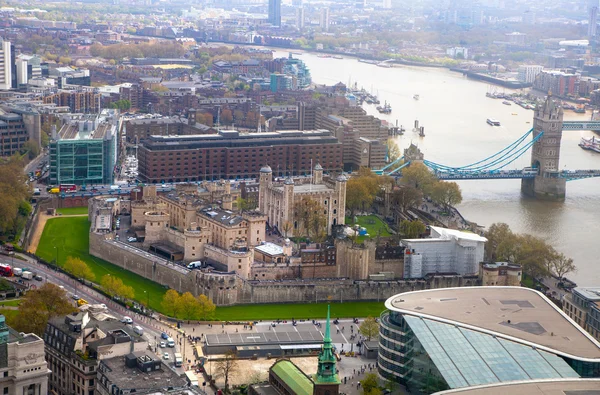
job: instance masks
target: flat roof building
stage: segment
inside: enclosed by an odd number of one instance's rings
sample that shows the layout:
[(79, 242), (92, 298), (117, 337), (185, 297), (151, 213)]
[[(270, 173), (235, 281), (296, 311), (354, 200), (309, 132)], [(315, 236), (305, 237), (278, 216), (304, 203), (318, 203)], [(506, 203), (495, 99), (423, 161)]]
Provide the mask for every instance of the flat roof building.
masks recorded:
[(291, 175), (306, 174), (311, 172), (311, 161), (315, 163), (319, 162), (325, 170), (339, 170), (342, 166), (342, 146), (328, 130), (267, 132), (263, 133), (243, 133), (233, 130), (222, 130), (215, 134), (176, 136), (151, 136), (144, 140), (138, 151), (139, 177), (144, 181), (153, 183), (168, 182), (194, 181), (208, 179), (229, 179), (258, 177), (260, 169), (267, 163), (280, 171)]
[(428, 393), (445, 390), (509, 382), (545, 379), (564, 379), (600, 377), (600, 343), (578, 326), (544, 295), (532, 289), (516, 287), (471, 287), (467, 288), (451, 288), (409, 292), (393, 296), (386, 301), (387, 310), (381, 317), (378, 365), (379, 374), (386, 378), (402, 383), (412, 391), (421, 391), (426, 387)]

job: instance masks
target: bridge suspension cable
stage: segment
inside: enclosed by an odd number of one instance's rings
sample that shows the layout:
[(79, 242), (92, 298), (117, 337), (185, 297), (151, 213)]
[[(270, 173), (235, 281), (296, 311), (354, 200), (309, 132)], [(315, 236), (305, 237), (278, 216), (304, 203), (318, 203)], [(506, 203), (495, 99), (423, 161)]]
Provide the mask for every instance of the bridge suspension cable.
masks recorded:
[[(436, 167), (440, 169), (448, 169), (445, 171), (455, 171), (459, 170), (464, 171), (474, 170), (482, 167), (473, 167), (477, 165), (481, 164), (497, 157), (501, 156), (500, 160), (501, 159), (507, 157), (513, 151), (533, 132), (533, 127), (515, 141), (503, 149), (490, 156), (486, 158), (468, 165), (456, 167), (447, 166), (433, 162), (427, 161), (427, 162)], [(499, 162), (493, 161), (494, 164)]]
[(385, 166), (381, 169), (379, 170), (383, 172), (392, 166), (400, 162), (404, 159), (404, 156), (401, 156), (401, 157), (397, 159)]
[[(444, 172), (448, 173), (452, 172), (465, 173), (465, 174), (484, 171), (484, 170), (493, 171), (498, 170), (512, 163), (521, 156), (543, 136), (543, 131), (531, 141), (526, 144), (510, 154), (506, 154), (500, 158), (481, 166), (467, 169), (450, 168), (446, 166), (439, 166), (435, 163), (427, 161), (423, 161), (427, 166), (438, 172)], [(494, 166), (495, 168), (489, 169)]]
[(385, 175), (391, 175), (397, 172), (403, 168), (409, 166), (411, 162), (409, 161), (394, 169), (388, 173), (385, 173)]

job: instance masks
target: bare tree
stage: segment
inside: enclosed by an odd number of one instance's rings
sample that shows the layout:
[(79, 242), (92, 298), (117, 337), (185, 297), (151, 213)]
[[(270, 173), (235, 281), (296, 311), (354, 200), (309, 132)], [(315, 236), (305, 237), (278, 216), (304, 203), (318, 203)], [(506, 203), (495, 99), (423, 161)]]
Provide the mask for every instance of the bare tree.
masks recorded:
[(225, 381), (225, 388), (228, 388), (230, 374), (237, 370), (238, 366), (238, 357), (237, 352), (233, 350), (230, 350), (225, 353), (224, 358), (216, 362), (215, 366), (216, 372), (215, 377), (223, 377)]
[(553, 258), (551, 262), (552, 271), (557, 275), (559, 281), (562, 281), (564, 276), (569, 273), (578, 271), (573, 262), (573, 259), (567, 257), (562, 253), (558, 253)]

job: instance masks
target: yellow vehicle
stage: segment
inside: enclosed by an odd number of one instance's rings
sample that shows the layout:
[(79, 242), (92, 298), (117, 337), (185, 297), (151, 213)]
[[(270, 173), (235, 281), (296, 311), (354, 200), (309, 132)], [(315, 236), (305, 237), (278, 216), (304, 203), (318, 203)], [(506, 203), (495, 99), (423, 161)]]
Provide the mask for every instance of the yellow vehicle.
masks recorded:
[(50, 189), (50, 193), (54, 194), (58, 194), (60, 192), (60, 188), (57, 187), (55, 188)]
[(78, 307), (79, 307), (85, 304), (89, 304), (88, 303), (85, 299), (79, 299), (77, 302)]

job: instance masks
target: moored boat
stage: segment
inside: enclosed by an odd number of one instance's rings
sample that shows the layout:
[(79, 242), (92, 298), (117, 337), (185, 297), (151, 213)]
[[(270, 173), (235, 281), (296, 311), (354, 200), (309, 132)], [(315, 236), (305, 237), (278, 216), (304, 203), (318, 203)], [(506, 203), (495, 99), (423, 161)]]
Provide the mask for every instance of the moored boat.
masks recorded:
[(501, 126), (500, 121), (492, 118), (488, 118), (486, 122), (490, 125), (493, 126)]

